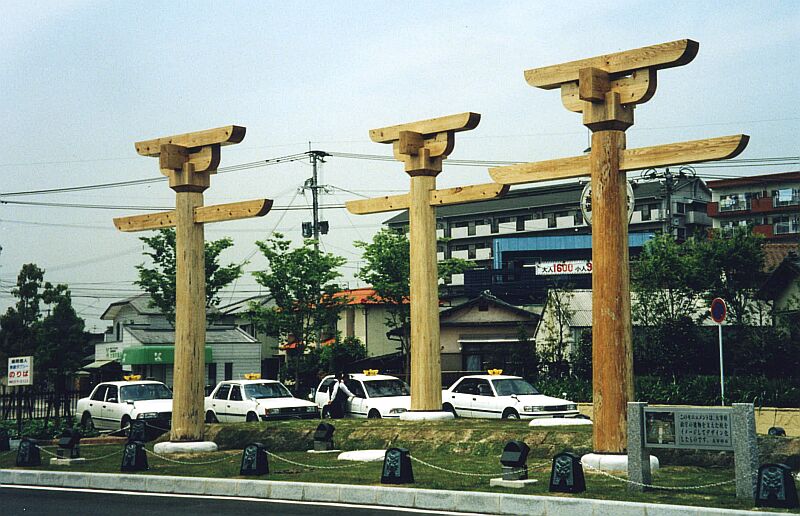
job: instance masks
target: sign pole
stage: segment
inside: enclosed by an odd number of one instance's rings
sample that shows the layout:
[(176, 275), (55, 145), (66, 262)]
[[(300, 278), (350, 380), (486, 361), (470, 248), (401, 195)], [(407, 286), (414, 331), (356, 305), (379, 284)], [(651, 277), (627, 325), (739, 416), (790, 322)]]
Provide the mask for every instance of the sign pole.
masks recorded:
[(722, 324), (721, 321), (718, 325), (719, 347), (720, 376), (721, 400), (721, 405), (724, 406), (725, 404), (724, 375), (723, 358), (723, 351), (722, 328)]

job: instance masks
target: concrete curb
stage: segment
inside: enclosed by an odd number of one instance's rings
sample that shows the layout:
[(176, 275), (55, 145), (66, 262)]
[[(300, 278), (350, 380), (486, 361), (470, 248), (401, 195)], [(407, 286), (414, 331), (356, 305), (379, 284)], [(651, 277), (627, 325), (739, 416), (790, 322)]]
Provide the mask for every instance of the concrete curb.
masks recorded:
[[(166, 476), (123, 474), (85, 473), (2, 469), (0, 473), (0, 485), (19, 485), (133, 491), (142, 492), (228, 496), (241, 496), (269, 499), (346, 503), (505, 515), (536, 516), (562, 515), (625, 516), (664, 516), (751, 515), (755, 512), (736, 510), (574, 498), (465, 491), (435, 490), (377, 486), (364, 486), (239, 479), (214, 479)], [(757, 514), (781, 514), (760, 511)]]

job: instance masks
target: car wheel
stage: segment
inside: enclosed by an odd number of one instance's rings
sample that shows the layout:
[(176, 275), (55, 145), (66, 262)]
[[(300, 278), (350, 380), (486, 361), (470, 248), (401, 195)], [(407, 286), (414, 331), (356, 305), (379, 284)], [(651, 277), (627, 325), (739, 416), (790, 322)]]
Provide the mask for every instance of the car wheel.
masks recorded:
[(120, 425), (120, 430), (122, 434), (126, 436), (130, 436), (131, 428), (130, 429), (131, 422), (131, 418), (127, 415), (122, 417)]
[(446, 402), (443, 406), (443, 411), (453, 414), (454, 418), (455, 418), (459, 417), (455, 409), (451, 404), (447, 403)]
[(502, 416), (503, 419), (520, 419), (520, 417), (516, 410), (512, 409), (506, 409)]
[(211, 424), (215, 423), (219, 423), (219, 422), (214, 412), (209, 410), (206, 414), (205, 419), (205, 423)]
[(93, 420), (90, 413), (85, 412), (82, 417), (81, 421), (81, 425), (83, 429), (83, 434), (87, 435), (96, 433), (96, 429), (94, 425)]
[(574, 417), (575, 419), (579, 419), (590, 420), (590, 417), (584, 414), (579, 414)]
[(246, 417), (246, 422), (254, 422), (258, 421), (258, 416), (253, 412), (248, 412), (247, 416)]
[(382, 417), (380, 413), (380, 412), (375, 409), (373, 409), (369, 411), (368, 416), (369, 419), (379, 419)]

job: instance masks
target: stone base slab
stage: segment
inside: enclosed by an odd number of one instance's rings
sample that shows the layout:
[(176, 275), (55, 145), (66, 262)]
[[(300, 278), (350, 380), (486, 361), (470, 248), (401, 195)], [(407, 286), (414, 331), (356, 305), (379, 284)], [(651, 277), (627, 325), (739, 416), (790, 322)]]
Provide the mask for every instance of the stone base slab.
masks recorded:
[(325, 450), (315, 450), (311, 449), (313, 450), (307, 450), (307, 453), (316, 454), (337, 453), (341, 453), (341, 450), (337, 449)]
[[(590, 472), (594, 469), (609, 472), (627, 472), (628, 468), (628, 456), (619, 454), (601, 454), (592, 453), (581, 456), (581, 462), (585, 467), (583, 472)], [(649, 455), (651, 472), (659, 469), (659, 462), (657, 457)]]
[(561, 426), (569, 426), (592, 425), (592, 421), (588, 419), (576, 418), (538, 418), (530, 421), (529, 426), (532, 427)]
[(492, 478), (489, 483), (491, 487), (500, 487), (520, 489), (528, 485), (532, 485), (538, 481), (536, 479), (514, 480), (507, 480), (500, 478)]
[(65, 466), (69, 466), (75, 464), (80, 464), (86, 462), (86, 458), (50, 458), (50, 464), (52, 465)]
[(342, 452), (337, 458), (339, 460), (344, 460), (366, 462), (376, 461), (385, 457), (386, 450), (382, 449), (378, 450), (359, 450)]
[(214, 452), (218, 450), (216, 443), (209, 441), (196, 441), (192, 442), (163, 442), (154, 445), (154, 452), (158, 454), (196, 453), (203, 453)]
[(454, 419), (454, 415), (450, 412), (444, 411), (408, 411), (400, 414), (400, 420), (413, 421), (445, 420)]

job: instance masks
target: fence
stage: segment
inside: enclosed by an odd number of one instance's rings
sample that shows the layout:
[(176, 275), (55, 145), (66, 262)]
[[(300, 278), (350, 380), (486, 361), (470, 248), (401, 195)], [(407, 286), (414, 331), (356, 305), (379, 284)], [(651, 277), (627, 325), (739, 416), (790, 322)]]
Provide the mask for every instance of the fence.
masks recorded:
[(36, 420), (66, 417), (74, 416), (78, 399), (86, 394), (73, 390), (58, 392), (33, 388), (18, 389), (13, 392), (0, 392), (0, 420), (17, 420), (17, 414), (21, 413), (21, 420)]

